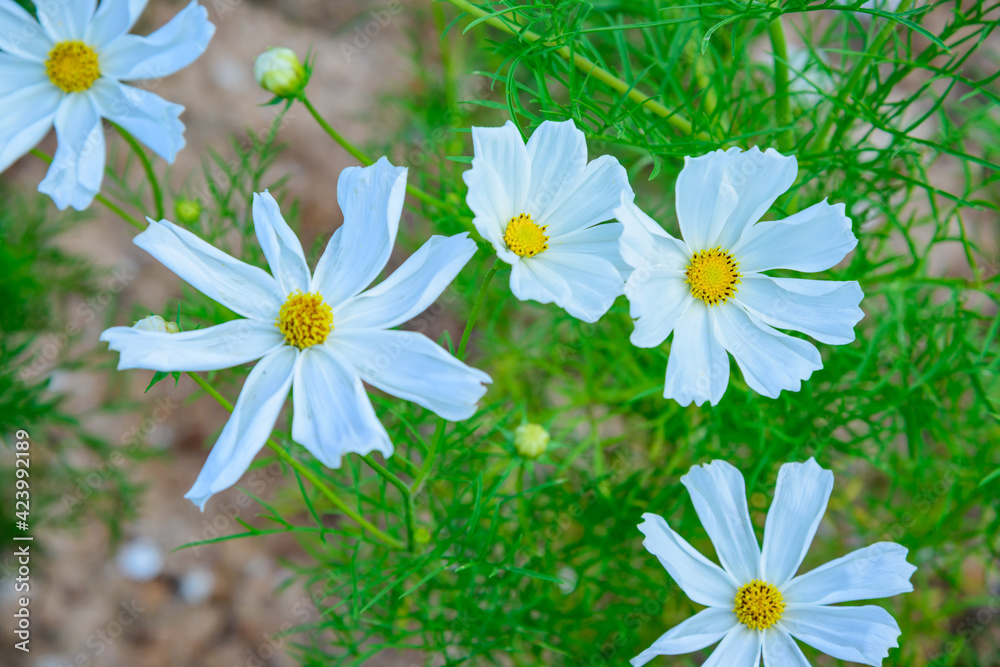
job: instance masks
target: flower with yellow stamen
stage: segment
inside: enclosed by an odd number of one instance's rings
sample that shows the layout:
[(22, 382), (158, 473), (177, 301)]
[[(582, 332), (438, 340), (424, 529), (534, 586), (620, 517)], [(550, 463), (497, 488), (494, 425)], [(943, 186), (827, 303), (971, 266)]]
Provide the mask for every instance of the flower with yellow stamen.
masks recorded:
[(827, 344), (847, 344), (854, 339), (854, 326), (864, 315), (858, 305), (864, 296), (858, 283), (770, 277), (763, 272), (778, 268), (806, 271), (828, 270), (857, 245), (843, 204), (830, 205), (824, 201), (782, 220), (757, 222), (778, 197), (793, 184), (798, 166), (794, 157), (784, 157), (772, 149), (742, 151), (736, 148), (687, 159), (676, 183), (676, 208), (682, 238), (673, 237), (625, 197), (614, 213), (624, 225), (621, 241), (621, 255), (632, 270), (624, 288), (635, 324), (630, 342), (639, 347), (658, 347), (672, 334), (663, 396), (684, 405), (718, 404), (729, 384), (731, 354), (751, 389), (773, 399), (786, 390), (796, 391), (811, 374), (822, 367), (819, 351), (810, 342), (781, 333), (776, 328), (796, 330)]
[(205, 8), (193, 1), (166, 25), (146, 36), (128, 34), (146, 3), (127, 0), (63, 0), (38, 6), (41, 23), (12, 0), (0, 0), (0, 152), (0, 173), (35, 146), (54, 126), (59, 143), (48, 171), (37, 190), (51, 197), (58, 208), (86, 209), (101, 189), (106, 159), (104, 119), (110, 120), (171, 164), (184, 143), (184, 126), (179, 117), (185, 107), (168, 102), (150, 90), (156, 86), (129, 85), (144, 80), (159, 80), (187, 66), (202, 54), (215, 31)]
[(462, 176), (468, 186), (467, 203), (475, 215), (473, 222), (479, 232), (492, 244), (499, 258), (511, 266), (510, 289), (518, 299), (555, 304), (582, 321), (596, 322), (622, 292), (627, 267), (621, 258), (617, 243), (623, 226), (615, 220), (614, 209), (623, 198), (631, 201), (633, 196), (625, 170), (614, 157), (605, 155), (588, 162), (585, 136), (570, 119), (563, 122), (544, 121), (525, 143), (512, 121), (499, 128), (472, 127), (474, 154), (471, 169)]
[(632, 667), (641, 667), (655, 658), (694, 652), (718, 643), (707, 663), (728, 667), (759, 667), (762, 657), (765, 667), (809, 667), (796, 639), (841, 660), (878, 666), (896, 644), (901, 631), (892, 616), (879, 606), (829, 606), (837, 603), (893, 596), (914, 590), (910, 579), (916, 568), (906, 561), (907, 550), (898, 544), (882, 542), (858, 550), (801, 575), (796, 575), (815, 535), (833, 488), (833, 475), (811, 459), (803, 463), (787, 463), (780, 468), (774, 500), (766, 520), (762, 550), (749, 515), (744, 478), (738, 470), (722, 460), (695, 466), (681, 480), (690, 494), (696, 512), (711, 539), (721, 567), (711, 562), (671, 529), (662, 516), (646, 513), (639, 528), (645, 536), (644, 547), (659, 559), (669, 575), (690, 599), (707, 608), (668, 631), (631, 661)]

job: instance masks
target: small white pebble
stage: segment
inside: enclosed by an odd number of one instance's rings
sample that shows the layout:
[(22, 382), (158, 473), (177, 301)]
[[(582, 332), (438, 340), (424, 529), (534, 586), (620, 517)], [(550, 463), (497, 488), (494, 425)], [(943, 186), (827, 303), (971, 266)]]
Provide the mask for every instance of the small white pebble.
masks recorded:
[(161, 573), (163, 566), (163, 552), (159, 545), (150, 538), (140, 537), (126, 544), (117, 555), (116, 562), (120, 570), (125, 577), (134, 581), (150, 581)]
[(184, 574), (180, 579), (179, 592), (180, 597), (188, 604), (197, 604), (209, 598), (215, 587), (215, 576), (212, 571), (206, 568), (197, 568)]

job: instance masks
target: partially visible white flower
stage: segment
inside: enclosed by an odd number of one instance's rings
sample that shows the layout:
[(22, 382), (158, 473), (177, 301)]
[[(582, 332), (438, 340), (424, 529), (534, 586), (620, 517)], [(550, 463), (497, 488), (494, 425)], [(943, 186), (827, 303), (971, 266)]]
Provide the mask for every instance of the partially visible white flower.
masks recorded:
[(252, 210), (256, 233), (272, 273), (236, 260), (169, 221), (152, 222), (134, 241), (194, 287), (244, 318), (176, 334), (125, 327), (108, 328), (99, 338), (121, 354), (118, 369), (140, 368), (161, 371), (211, 371), (260, 360), (247, 378), (233, 412), (187, 497), (202, 509), (211, 496), (237, 482), (266, 441), (291, 390), (293, 394), (292, 438), (328, 467), (338, 468), (344, 454), (378, 451), (388, 457), (394, 452), (392, 443), (376, 415), (362, 381), (455, 421), (470, 418), (491, 379), (484, 372), (468, 367), (421, 333), (389, 330), (413, 318), (431, 305), (473, 255), (477, 247), (467, 234), (432, 238), (381, 284), (365, 290), (384, 269), (394, 245), (405, 193), (407, 171), (381, 159), (371, 167), (344, 169), (338, 183), (338, 200), (346, 220), (333, 236), (313, 273), (308, 269), (301, 245), (269, 193), (255, 195)]
[(162, 317), (158, 315), (153, 315), (138, 321), (134, 324), (132, 328), (138, 330), (165, 333), (180, 333), (179, 325), (175, 322), (168, 322)]
[(802, 107), (813, 107), (825, 100), (824, 95), (829, 96), (834, 92), (834, 82), (826, 68), (826, 62), (821, 53), (815, 55), (805, 48), (799, 48), (791, 51), (788, 55), (789, 78), (788, 89), (796, 103)]
[(492, 245), (501, 259), (512, 266), (510, 287), (517, 299), (557, 304), (574, 317), (593, 323), (606, 313), (623, 288), (622, 272), (628, 272), (619, 255), (618, 242), (622, 227), (619, 223), (599, 224), (614, 219), (614, 209), (623, 198), (631, 202), (633, 195), (624, 169), (614, 157), (604, 155), (588, 163), (585, 135), (570, 120), (563, 122), (543, 121), (525, 145), (516, 126), (511, 122), (500, 128), (472, 128), (475, 155), (471, 167), (463, 176), (468, 188), (467, 203), (475, 215), (474, 225)]
[(664, 634), (630, 663), (635, 667), (641, 667), (657, 656), (687, 654), (720, 642), (706, 663), (727, 667), (758, 667), (762, 656), (765, 667), (806, 667), (810, 664), (792, 637), (839, 660), (879, 666), (902, 633), (893, 616), (879, 606), (830, 606), (838, 603), (887, 597), (913, 591), (910, 579), (916, 568), (906, 561), (907, 549), (897, 543), (881, 542), (862, 548), (799, 576), (795, 576), (811, 544), (824, 513), (833, 487), (833, 474), (810, 459), (804, 463), (787, 463), (780, 468), (775, 496), (766, 520), (762, 551), (750, 520), (743, 475), (724, 460), (693, 468), (681, 480), (687, 489), (699, 518), (711, 540), (722, 568), (698, 552), (658, 515), (646, 513), (638, 529), (645, 535), (644, 547), (659, 560), (673, 580), (693, 602), (709, 607)]
[(302, 91), (307, 81), (306, 71), (294, 51), (288, 48), (276, 47), (262, 53), (255, 58), (254, 69), (254, 75), (257, 82), (263, 89), (280, 97), (293, 97)]
[(719, 402), (729, 384), (731, 353), (751, 390), (775, 399), (782, 390), (798, 390), (805, 379), (822, 367), (821, 355), (813, 344), (777, 331), (774, 327), (796, 330), (827, 344), (845, 344), (854, 340), (854, 325), (864, 317), (859, 305), (863, 295), (858, 283), (769, 277), (762, 272), (774, 269), (813, 272), (832, 268), (857, 244), (843, 204), (831, 205), (823, 201), (782, 220), (757, 222), (796, 179), (797, 162), (769, 148), (765, 153), (755, 147), (745, 152), (736, 148), (687, 159), (676, 183), (676, 209), (683, 240), (671, 236), (624, 196), (615, 216), (626, 225), (621, 238), (622, 257), (634, 269), (624, 288), (636, 326), (629, 340), (638, 347), (658, 347), (673, 333), (663, 395), (683, 405)]
[(205, 8), (193, 1), (161, 29), (147, 36), (128, 34), (147, 3), (141, 0), (88, 0), (37, 3), (39, 21), (12, 0), (0, 0), (0, 173), (37, 144), (54, 124), (59, 146), (39, 191), (50, 196), (60, 210), (70, 206), (80, 211), (88, 207), (102, 186), (106, 155), (102, 118), (115, 122), (171, 164), (185, 142), (179, 117), (185, 107), (167, 102), (145, 88), (129, 86), (120, 82), (162, 78), (183, 68), (202, 54), (215, 31)]

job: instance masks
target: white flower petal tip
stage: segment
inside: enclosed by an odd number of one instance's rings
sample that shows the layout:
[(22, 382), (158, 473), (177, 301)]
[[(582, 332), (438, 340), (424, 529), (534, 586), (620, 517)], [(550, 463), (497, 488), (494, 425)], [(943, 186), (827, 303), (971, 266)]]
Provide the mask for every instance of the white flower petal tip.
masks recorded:
[(122, 84), (125, 80), (161, 78), (191, 63), (203, 52), (214, 32), (206, 8), (193, 1), (163, 27), (146, 37), (127, 34), (145, 3), (122, 0), (75, 0), (48, 4), (38, 12), (39, 21), (9, 0), (4, 0), (0, 7), (0, 96), (4, 98), (5, 128), (0, 130), (0, 172), (39, 142), (54, 124), (59, 142), (51, 166), (37, 189), (51, 198), (57, 208), (87, 209), (101, 189), (106, 154), (102, 119), (111, 119), (170, 163), (184, 145), (183, 124), (178, 119), (184, 107), (167, 102), (151, 92)]
[(634, 197), (624, 168), (612, 156), (602, 156), (588, 162), (585, 136), (571, 119), (563, 122), (543, 121), (525, 144), (515, 124), (509, 121), (500, 128), (472, 127), (474, 154), (471, 168), (462, 175), (468, 187), (467, 199), (478, 232), (491, 243), (499, 258), (512, 266), (510, 288), (518, 299), (555, 304), (582, 321), (595, 322), (608, 311), (616, 298), (624, 292), (624, 279), (632, 270), (622, 259), (620, 245), (621, 226), (601, 224), (615, 219), (615, 208)]
[(369, 167), (350, 167), (341, 172), (337, 187), (337, 199), (344, 216), (344, 223), (335, 233), (321, 257), (313, 275), (311, 291), (321, 292), (334, 307), (357, 295), (375, 280), (385, 267), (395, 242), (406, 191), (407, 168), (393, 166), (386, 157), (382, 157)]
[(890, 596), (911, 591), (910, 578), (917, 568), (906, 562), (906, 548), (892, 543), (878, 543), (856, 551), (805, 574), (791, 579), (802, 561), (824, 512), (833, 484), (833, 475), (811, 458), (803, 463), (787, 463), (781, 467), (774, 499), (766, 521), (763, 552), (759, 550), (748, 514), (745, 485), (740, 471), (722, 460), (695, 466), (680, 480), (688, 489), (696, 511), (717, 552), (724, 569), (708, 561), (674, 533), (660, 516), (646, 512), (639, 527), (645, 536), (644, 546), (659, 559), (670, 575), (693, 601), (710, 607), (667, 632), (648, 649), (632, 660), (632, 665), (644, 665), (657, 655), (673, 655), (698, 650), (722, 640), (705, 664), (714, 667), (757, 667), (762, 654), (767, 666), (810, 667), (793, 637), (835, 658), (878, 667), (897, 643), (901, 630), (891, 615), (880, 606), (830, 607), (834, 603)]
[(752, 391), (774, 399), (783, 391), (798, 391), (813, 372), (823, 367), (819, 351), (810, 343), (777, 331), (774, 327), (802, 332), (826, 344), (847, 344), (855, 339), (854, 327), (865, 316), (859, 305), (864, 296), (858, 283), (772, 278), (760, 272), (778, 268), (816, 272), (834, 267), (857, 243), (843, 204), (829, 205), (825, 200), (783, 220), (758, 222), (779, 196), (792, 186), (798, 172), (795, 157), (753, 147), (745, 152), (736, 147), (686, 159), (676, 186), (676, 206), (683, 239), (675, 239), (624, 196), (613, 212), (623, 225), (620, 246), (623, 261), (630, 267), (624, 290), (636, 326), (630, 340), (638, 347), (658, 347), (672, 334), (663, 397), (688, 405), (718, 404), (727, 388), (731, 354)]

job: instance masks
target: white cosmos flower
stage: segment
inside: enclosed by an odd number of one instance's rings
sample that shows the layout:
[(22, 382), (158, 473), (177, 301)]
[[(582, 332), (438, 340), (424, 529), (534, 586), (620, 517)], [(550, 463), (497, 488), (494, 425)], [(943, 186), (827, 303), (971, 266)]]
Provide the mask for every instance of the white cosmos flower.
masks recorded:
[(837, 659), (878, 666), (896, 644), (901, 631), (892, 616), (879, 606), (829, 606), (837, 603), (887, 597), (914, 590), (909, 579), (917, 569), (906, 561), (907, 549), (895, 543), (880, 542), (858, 550), (796, 577), (825, 511), (833, 485), (833, 475), (811, 459), (805, 463), (786, 463), (779, 471), (775, 496), (765, 523), (763, 550), (759, 547), (749, 515), (743, 477), (737, 469), (722, 460), (694, 467), (680, 480), (688, 490), (700, 520), (712, 542), (722, 567), (707, 559), (671, 529), (662, 517), (647, 512), (640, 527), (646, 549), (658, 558), (676, 584), (696, 603), (709, 607), (664, 634), (630, 663), (640, 667), (659, 655), (676, 655), (694, 652), (719, 642), (705, 667), (758, 667), (762, 655), (765, 667), (810, 667), (793, 637)]
[(247, 378), (233, 412), (192, 489), (185, 495), (202, 509), (210, 496), (236, 483), (266, 441), (291, 389), (293, 393), (292, 437), (328, 467), (337, 468), (346, 452), (393, 454), (393, 446), (364, 389), (362, 380), (392, 395), (414, 402), (451, 421), (471, 417), (490, 380), (484, 372), (466, 366), (424, 335), (413, 331), (389, 331), (428, 309), (477, 250), (467, 233), (450, 237), (434, 236), (382, 283), (364, 292), (387, 264), (395, 240), (404, 199), (407, 171), (381, 159), (373, 167), (345, 169), (339, 178), (337, 196), (345, 221), (332, 237), (313, 274), (309, 270), (300, 244), (269, 193), (254, 196), (253, 215), (256, 233), (272, 274), (229, 256), (170, 222), (152, 222), (134, 241), (189, 284), (245, 318), (201, 329), (172, 334), (119, 326), (106, 330), (100, 338), (121, 354), (118, 369), (141, 368), (167, 372), (219, 370), (260, 359)]
[(629, 272), (619, 256), (618, 241), (622, 228), (620, 223), (598, 224), (611, 220), (620, 201), (634, 198), (624, 169), (612, 156), (602, 156), (588, 163), (585, 136), (570, 120), (563, 122), (543, 121), (525, 145), (516, 126), (510, 120), (501, 128), (471, 128), (475, 153), (471, 169), (462, 175), (468, 187), (467, 203), (473, 212), (476, 229), (491, 243), (501, 259), (512, 266), (510, 287), (517, 299), (557, 304), (579, 320), (597, 322), (623, 290), (622, 273)]
[(621, 238), (622, 256), (634, 269), (624, 288), (636, 326), (630, 340), (637, 347), (658, 347), (673, 331), (663, 395), (685, 405), (719, 402), (729, 384), (729, 352), (733, 356), (750, 388), (773, 399), (783, 390), (799, 390), (801, 382), (823, 366), (819, 353), (813, 344), (777, 331), (772, 326), (799, 331), (827, 344), (845, 344), (854, 340), (853, 326), (864, 316), (858, 305), (864, 296), (858, 283), (769, 277), (762, 272), (776, 268), (808, 272), (827, 270), (839, 262), (857, 243), (843, 204), (831, 205), (823, 201), (782, 220), (758, 222), (775, 200), (793, 184), (797, 171), (797, 161), (768, 148), (764, 153), (755, 147), (745, 152), (736, 148), (687, 159), (676, 183), (676, 209), (683, 240), (675, 239), (625, 197), (615, 214), (626, 226)]
[(128, 34), (146, 5), (146, 0), (93, 0), (68, 0), (38, 3), (38, 21), (12, 0), (0, 0), (0, 173), (39, 142), (54, 124), (59, 146), (39, 191), (50, 196), (58, 208), (86, 209), (100, 190), (105, 166), (105, 142), (101, 118), (112, 120), (170, 163), (184, 144), (184, 127), (178, 118), (185, 107), (167, 102), (147, 89), (125, 85), (122, 81), (159, 79), (184, 68), (202, 54), (215, 31), (204, 8), (193, 1), (167, 24), (146, 37)]

